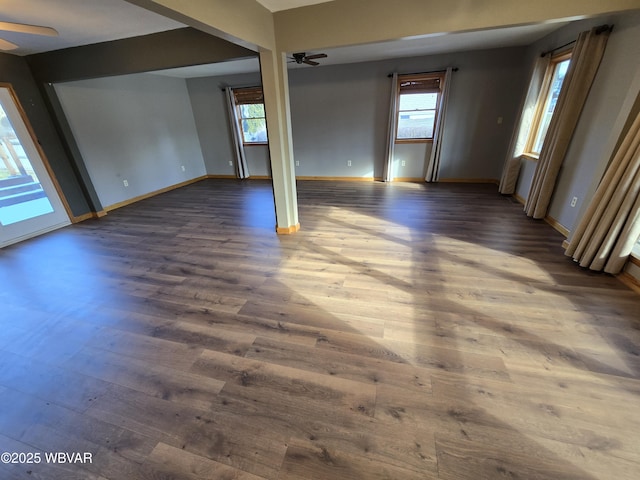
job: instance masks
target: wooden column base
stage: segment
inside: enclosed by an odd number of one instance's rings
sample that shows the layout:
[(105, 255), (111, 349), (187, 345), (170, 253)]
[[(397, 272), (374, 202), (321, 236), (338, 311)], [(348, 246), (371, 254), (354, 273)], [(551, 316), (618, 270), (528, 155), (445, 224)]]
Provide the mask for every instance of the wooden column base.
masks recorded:
[(280, 235), (286, 235), (295, 233), (300, 230), (300, 223), (297, 223), (296, 225), (288, 227), (280, 227), (276, 226), (276, 233)]

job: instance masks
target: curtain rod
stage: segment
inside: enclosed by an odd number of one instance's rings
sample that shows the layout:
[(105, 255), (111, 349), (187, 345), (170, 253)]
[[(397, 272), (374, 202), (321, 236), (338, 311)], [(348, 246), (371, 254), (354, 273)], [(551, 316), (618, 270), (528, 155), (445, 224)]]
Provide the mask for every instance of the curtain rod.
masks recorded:
[(544, 57), (546, 57), (545, 56), (558, 50), (560, 50), (568, 46), (575, 44), (577, 40), (572, 40), (574, 41), (569, 42), (557, 47), (544, 52), (539, 56)]
[[(613, 29), (613, 25), (604, 24), (597, 27), (595, 27), (595, 35), (599, 35), (606, 32), (610, 33)], [(549, 54), (568, 46), (574, 44), (577, 40), (572, 41), (558, 47), (549, 50), (542, 53), (540, 57), (544, 57)]]
[[(442, 73), (446, 72), (446, 68), (445, 70), (438, 70), (423, 72), (412, 73), (406, 74), (398, 74), (401, 75), (422, 75), (436, 73)], [(453, 67), (451, 71), (456, 72), (460, 69), (457, 67)], [(391, 78), (393, 75), (393, 73), (387, 75), (388, 78)]]

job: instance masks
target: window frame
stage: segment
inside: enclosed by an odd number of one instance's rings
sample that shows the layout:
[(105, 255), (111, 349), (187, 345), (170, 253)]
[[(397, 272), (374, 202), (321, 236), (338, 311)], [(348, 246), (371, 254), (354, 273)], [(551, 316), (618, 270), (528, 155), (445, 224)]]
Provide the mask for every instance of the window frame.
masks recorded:
[(634, 245), (632, 249), (631, 256), (640, 261), (640, 237), (639, 237)]
[[(551, 93), (552, 83), (556, 70), (559, 64), (567, 60), (571, 60), (573, 51), (569, 50), (557, 54), (552, 57), (549, 65), (546, 70), (542, 87), (537, 100), (533, 118), (525, 146), (523, 155), (537, 159), (539, 158), (540, 152), (534, 152), (534, 145), (543, 121), (544, 113), (544, 108)], [(554, 113), (555, 115), (555, 106)]]
[(260, 119), (264, 120), (265, 128), (266, 133), (266, 114), (262, 117), (243, 117), (242, 112), (242, 106), (247, 105), (262, 105), (264, 110), (264, 98), (262, 88), (260, 85), (255, 87), (234, 88), (233, 92), (235, 100), (235, 114), (242, 139), (243, 146), (268, 145), (268, 132), (266, 141), (245, 141), (245, 131), (243, 125), (243, 120), (251, 120)]
[[(444, 82), (446, 71), (436, 72), (420, 74), (412, 74), (398, 75), (398, 83), (396, 101), (396, 126), (394, 136), (394, 143), (399, 144), (422, 143), (433, 143), (434, 139), (435, 130), (440, 112), (440, 103), (442, 92), (442, 86)], [(434, 111), (434, 116), (432, 136), (423, 138), (416, 137), (412, 138), (398, 138), (398, 131), (400, 124), (400, 99), (403, 94), (408, 94), (408, 89), (403, 93), (402, 83), (412, 81), (428, 81), (432, 80), (438, 80), (438, 88), (427, 88), (416, 90), (413, 93), (436, 93), (437, 95), (434, 109), (415, 110), (411, 111)]]

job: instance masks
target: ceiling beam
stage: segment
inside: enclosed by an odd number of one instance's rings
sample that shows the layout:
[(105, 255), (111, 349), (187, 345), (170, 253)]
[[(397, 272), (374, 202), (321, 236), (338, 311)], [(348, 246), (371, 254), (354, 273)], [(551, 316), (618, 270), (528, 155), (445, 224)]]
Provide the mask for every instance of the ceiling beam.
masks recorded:
[(261, 48), (275, 50), (275, 36), (273, 16), (269, 10), (255, 0), (125, 0), (131, 3), (216, 36), (257, 52)]
[(26, 57), (35, 78), (41, 82), (50, 83), (146, 72), (164, 69), (221, 62), (241, 58), (257, 57), (255, 52), (192, 28), (183, 28), (158, 33), (36, 54)]
[(640, 9), (640, 0), (547, 0), (525, 1), (503, 0), (393, 0), (339, 0), (325, 3), (275, 12), (274, 16), (278, 50), (287, 52), (302, 51), (379, 42), (432, 34), (473, 31), (523, 25), (575, 20), (636, 9)]

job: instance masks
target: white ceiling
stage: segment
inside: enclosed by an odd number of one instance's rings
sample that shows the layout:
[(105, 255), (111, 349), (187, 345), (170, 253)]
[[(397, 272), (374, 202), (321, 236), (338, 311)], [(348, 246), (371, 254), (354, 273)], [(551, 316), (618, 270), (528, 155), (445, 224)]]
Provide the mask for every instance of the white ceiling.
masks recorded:
[(25, 55), (114, 40), (186, 27), (185, 25), (151, 12), (122, 0), (0, 0), (0, 21), (38, 25), (52, 27), (58, 31), (59, 36), (51, 37), (0, 31), (0, 38), (16, 44), (21, 48), (6, 53)]
[[(323, 65), (330, 65), (382, 60), (392, 58), (441, 54), (454, 52), (478, 50), (511, 46), (526, 46), (568, 23), (564, 22), (531, 25), (479, 31), (432, 35), (386, 42), (321, 50), (329, 57), (317, 60), (322, 65), (315, 67), (302, 64), (290, 63), (289, 68), (319, 68)], [(257, 59), (245, 59), (215, 64), (175, 69), (155, 72), (164, 75), (186, 78), (214, 76), (237, 73), (259, 72), (259, 63)], [(320, 53), (315, 51), (306, 54)]]
[[(9, 52), (18, 55), (25, 55), (154, 33), (184, 27), (185, 25), (149, 11), (122, 0), (0, 0), (0, 21), (23, 23), (53, 27), (59, 32), (58, 38), (19, 33), (0, 31), (0, 38), (18, 44), (21, 48)], [(329, 56), (319, 61), (324, 65), (370, 61), (396, 57), (406, 57), (530, 44), (566, 23), (546, 23), (540, 24), (471, 32), (425, 36), (380, 43), (322, 50)], [(257, 59), (224, 62), (213, 65), (192, 67), (158, 73), (186, 78), (258, 71), (259, 67)], [(324, 2), (324, 0), (257, 0), (271, 11), (275, 11)], [(290, 68), (322, 68), (292, 63)]]
[[(185, 27), (184, 24), (174, 21), (122, 0), (0, 0), (0, 21), (52, 27), (58, 31), (59, 37), (48, 37), (14, 32), (0, 31), (0, 37), (21, 47), (7, 52), (20, 56), (143, 35)], [(272, 12), (300, 7), (320, 3), (324, 3), (329, 0), (257, 0)]]
[[(512, 46), (524, 46), (530, 44), (568, 23), (551, 23), (466, 32), (437, 34), (403, 39), (393, 41), (323, 50), (327, 54), (329, 58), (318, 60), (324, 64), (353, 63), (359, 61), (372, 61), (398, 57), (429, 55)], [(295, 67), (310, 68), (304, 65), (295, 65)]]

